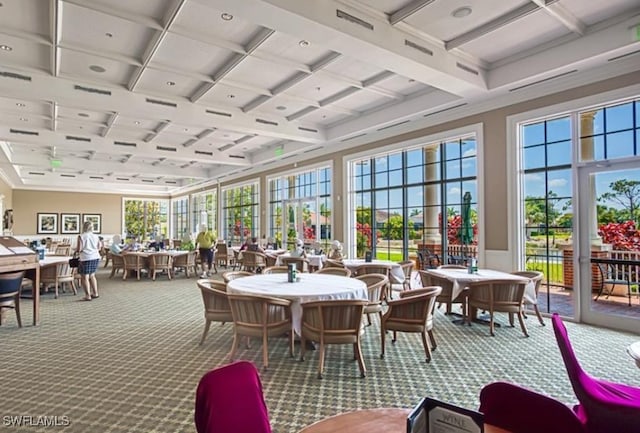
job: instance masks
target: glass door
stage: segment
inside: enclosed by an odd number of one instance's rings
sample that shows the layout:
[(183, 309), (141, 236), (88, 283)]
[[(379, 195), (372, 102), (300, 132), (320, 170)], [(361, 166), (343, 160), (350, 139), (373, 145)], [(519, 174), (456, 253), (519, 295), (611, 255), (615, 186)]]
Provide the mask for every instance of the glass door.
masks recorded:
[(284, 242), (284, 247), (291, 251), (295, 246), (295, 241), (298, 239), (302, 240), (306, 246), (313, 246), (317, 241), (317, 205), (315, 200), (295, 199), (297, 200), (285, 200), (284, 204), (285, 214), (285, 218), (283, 218), (283, 231), (286, 235)]
[(579, 199), (580, 251), (578, 263), (580, 274), (580, 307), (582, 320), (586, 322), (636, 332), (640, 327), (640, 297), (638, 288), (640, 283), (640, 241), (637, 230), (640, 217), (640, 169), (637, 162), (628, 162), (613, 164), (606, 162), (592, 164), (579, 168)]

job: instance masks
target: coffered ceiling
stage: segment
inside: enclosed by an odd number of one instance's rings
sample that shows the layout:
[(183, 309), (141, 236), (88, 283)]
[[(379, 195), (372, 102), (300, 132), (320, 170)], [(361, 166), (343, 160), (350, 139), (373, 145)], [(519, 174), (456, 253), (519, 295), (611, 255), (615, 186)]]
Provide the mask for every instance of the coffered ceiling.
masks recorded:
[(201, 182), (227, 178), (253, 169), (275, 166), (281, 161), (339, 150), (361, 140), (410, 128), (434, 115), (501, 100), (525, 98), (640, 69), (640, 0), (611, 0), (604, 2), (575, 0), (59, 0), (0, 0), (0, 171), (14, 188), (170, 193)]

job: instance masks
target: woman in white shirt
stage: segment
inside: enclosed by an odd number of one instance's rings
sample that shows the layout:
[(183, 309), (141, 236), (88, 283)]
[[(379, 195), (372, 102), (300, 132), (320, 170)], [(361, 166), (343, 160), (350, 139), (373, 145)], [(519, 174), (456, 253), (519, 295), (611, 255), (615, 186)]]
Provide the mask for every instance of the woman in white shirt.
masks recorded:
[(79, 254), (79, 262), (78, 271), (82, 278), (82, 283), (85, 293), (84, 301), (89, 301), (99, 297), (97, 282), (95, 275), (100, 258), (99, 252), (102, 247), (102, 242), (97, 235), (92, 232), (93, 226), (92, 222), (88, 221), (83, 224), (83, 233), (78, 236), (76, 249), (76, 253)]

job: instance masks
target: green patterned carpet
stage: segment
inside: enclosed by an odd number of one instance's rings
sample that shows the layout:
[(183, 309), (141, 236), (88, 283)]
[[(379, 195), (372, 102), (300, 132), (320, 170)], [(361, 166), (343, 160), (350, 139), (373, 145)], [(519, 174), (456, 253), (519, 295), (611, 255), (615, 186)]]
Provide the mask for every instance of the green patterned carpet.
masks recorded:
[[(199, 379), (206, 371), (226, 362), (232, 339), (232, 325), (213, 324), (205, 345), (198, 345), (203, 327), (202, 301), (194, 278), (186, 279), (181, 273), (176, 280), (108, 280), (108, 272), (101, 270), (98, 277), (102, 297), (91, 302), (80, 302), (81, 296), (63, 294), (56, 301), (50, 293), (42, 297), (42, 324), (37, 327), (31, 327), (31, 300), (23, 300), (23, 322), (29, 325), (18, 330), (13, 312), (8, 312), (0, 331), (0, 374), (3, 379), (0, 397), (0, 431), (113, 432), (193, 432), (194, 393)], [(303, 427), (327, 416), (359, 408), (392, 407), (411, 407), (426, 395), (466, 407), (477, 408), (479, 390), (484, 384), (498, 380), (512, 381), (551, 395), (567, 403), (575, 402), (550, 326), (541, 327), (531, 315), (527, 321), (531, 338), (524, 338), (519, 328), (501, 327), (491, 338), (485, 326), (462, 327), (452, 324), (449, 318), (438, 312), (435, 333), (439, 345), (430, 364), (425, 363), (419, 335), (400, 334), (397, 344), (388, 347), (385, 359), (379, 359), (380, 343), (377, 321), (368, 329), (362, 345), (368, 376), (361, 379), (349, 345), (328, 347), (324, 380), (317, 379), (317, 353), (309, 352), (305, 362), (288, 357), (286, 338), (274, 339), (269, 342), (270, 368), (261, 374), (273, 429), (277, 433), (296, 432)], [(640, 372), (624, 350), (640, 336), (567, 323), (578, 356), (584, 367), (595, 376), (640, 386)], [(57, 416), (69, 420), (67, 427), (7, 426), (8, 418), (15, 416)], [(238, 357), (261, 364), (261, 347), (255, 340), (250, 349), (241, 348)]]

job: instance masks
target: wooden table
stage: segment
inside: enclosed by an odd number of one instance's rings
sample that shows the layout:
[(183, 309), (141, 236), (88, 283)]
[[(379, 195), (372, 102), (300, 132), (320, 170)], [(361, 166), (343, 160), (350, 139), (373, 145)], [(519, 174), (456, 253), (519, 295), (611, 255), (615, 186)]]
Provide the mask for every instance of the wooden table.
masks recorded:
[[(382, 408), (378, 409), (370, 409), (354, 411), (333, 416), (317, 422), (299, 431), (299, 433), (333, 433), (337, 432), (360, 433), (387, 433), (394, 432), (401, 433), (406, 431), (407, 416), (410, 412), (410, 409), (394, 408)], [(509, 431), (493, 426), (485, 424), (484, 429), (484, 433), (510, 433)]]

